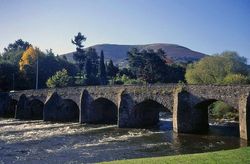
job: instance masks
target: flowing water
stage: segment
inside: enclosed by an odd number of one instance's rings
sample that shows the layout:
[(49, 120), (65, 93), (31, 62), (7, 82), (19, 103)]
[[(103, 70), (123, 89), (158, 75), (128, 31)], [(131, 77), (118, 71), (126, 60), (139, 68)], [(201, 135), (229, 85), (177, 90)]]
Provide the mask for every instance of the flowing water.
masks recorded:
[(76, 163), (92, 163), (122, 159), (172, 155), (178, 154), (195, 153), (237, 148), (248, 144), (238, 138), (238, 126), (223, 127), (217, 126), (211, 126), (211, 130), (209, 134), (205, 135), (176, 134), (172, 130), (171, 120), (161, 120), (159, 126), (149, 129), (121, 129), (114, 125), (80, 125), (77, 123), (52, 123), (40, 121), (20, 121), (12, 119), (0, 119), (0, 163), (21, 163), (25, 164), (32, 163), (67, 163), (71, 164)]

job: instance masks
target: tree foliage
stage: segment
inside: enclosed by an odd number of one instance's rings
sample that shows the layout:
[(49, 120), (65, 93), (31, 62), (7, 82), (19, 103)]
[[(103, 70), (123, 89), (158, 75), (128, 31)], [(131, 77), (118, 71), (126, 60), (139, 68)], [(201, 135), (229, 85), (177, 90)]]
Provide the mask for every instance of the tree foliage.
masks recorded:
[(55, 74), (58, 70), (66, 69), (69, 75), (73, 76), (76, 74), (77, 70), (76, 66), (64, 59), (59, 56), (55, 56), (51, 49), (44, 52), (41, 51), (37, 48), (32, 47), (32, 45), (27, 42), (21, 41), (23, 40), (19, 40), (14, 43), (10, 43), (1, 55), (0, 60), (1, 65), (0, 78), (0, 90), (13, 90), (13, 80), (15, 84), (15, 90), (26, 89), (35, 89), (36, 67), (36, 59), (38, 56), (39, 62), (39, 70), (38, 68), (39, 76), (39, 88), (43, 88), (47, 87), (46, 82), (48, 78)]
[(46, 83), (49, 88), (61, 87), (65, 87), (69, 85), (70, 79), (70, 75), (69, 77), (67, 70), (65, 69), (60, 70), (62, 71), (55, 72), (57, 73), (50, 78), (48, 80)]
[(76, 36), (73, 37), (75, 38), (70, 41), (75, 45), (76, 45), (76, 52), (73, 53), (73, 58), (76, 62), (80, 70), (80, 72), (82, 72), (83, 74), (85, 64), (86, 62), (86, 54), (85, 54), (83, 42), (87, 41), (86, 40), (86, 37), (79, 32)]
[(19, 39), (17, 40), (13, 43), (11, 43), (5, 48), (4, 49), (5, 52), (9, 52), (14, 51), (21, 50), (25, 51), (31, 44), (29, 42), (25, 41), (21, 40), (23, 39)]
[(85, 73), (85, 80), (84, 84), (87, 85), (98, 85), (99, 83), (98, 73), (99, 61), (99, 57), (95, 49), (93, 48), (89, 48), (86, 52), (86, 56)]
[(39, 50), (36, 50), (32, 47), (34, 46), (30, 46), (27, 50), (25, 50), (19, 63), (20, 68), (19, 66), (20, 71), (24, 71), (25, 64), (26, 65), (33, 65), (36, 61), (38, 56), (37, 51)]
[(10, 63), (6, 62), (0, 62), (0, 91), (5, 91), (13, 89), (13, 76), (17, 76), (18, 74), (18, 67)]
[(230, 74), (226, 76), (223, 81), (223, 84), (248, 84), (249, 82), (249, 81), (248, 77), (240, 74)]
[(132, 49), (128, 54), (129, 67), (134, 74), (139, 78), (149, 83), (163, 82), (177, 82), (181, 80), (184, 80), (184, 72), (182, 68), (178, 66), (170, 65), (166, 64), (165, 60), (164, 51), (160, 49), (156, 51), (150, 50), (143, 50), (139, 52), (137, 49)]
[(39, 87), (42, 88), (46, 87), (46, 82), (48, 79), (50, 77), (56, 73), (58, 71), (64, 69), (66, 69), (68, 74), (71, 76), (75, 76), (77, 72), (77, 67), (73, 64), (64, 59), (59, 56), (55, 56), (53, 52), (51, 51), (47, 51), (46, 53), (42, 53), (42, 55), (39, 55)]
[(210, 116), (211, 117), (215, 119), (230, 119), (237, 120), (238, 118), (238, 110), (235, 109), (229, 105), (221, 101), (217, 101), (213, 103), (207, 108), (209, 108), (209, 112)]
[(4, 51), (1, 56), (1, 60), (4, 61), (9, 62), (15, 65), (17, 65), (19, 62), (21, 58), (23, 53), (31, 44), (26, 41), (24, 41), (21, 39), (18, 40), (13, 43), (10, 43), (5, 49), (4, 47)]
[(100, 84), (102, 85), (106, 85), (107, 83), (107, 77), (105, 65), (104, 60), (104, 54), (102, 50), (100, 55), (99, 70), (99, 76)]
[(119, 71), (119, 68), (114, 65), (112, 60), (110, 59), (106, 67), (107, 72), (107, 76), (112, 79), (113, 78), (114, 78)]
[(145, 81), (139, 79), (131, 78), (128, 76), (124, 74), (125, 75), (120, 76), (116, 76), (114, 79), (114, 84), (123, 85), (121, 84), (128, 85), (141, 85), (145, 84)]
[[(223, 84), (225, 79), (227, 84), (231, 83), (230, 82), (230, 79), (234, 78), (238, 78), (244, 76), (245, 79), (248, 74), (248, 67), (246, 63), (246, 59), (244, 57), (240, 57), (236, 52), (224, 52), (221, 54), (217, 54), (213, 56), (209, 56), (202, 59), (196, 63), (188, 65), (185, 76), (188, 83), (191, 84)], [(235, 74), (239, 74), (236, 77)], [(233, 84), (236, 81), (232, 81)], [(233, 76), (230, 74), (234, 74)]]

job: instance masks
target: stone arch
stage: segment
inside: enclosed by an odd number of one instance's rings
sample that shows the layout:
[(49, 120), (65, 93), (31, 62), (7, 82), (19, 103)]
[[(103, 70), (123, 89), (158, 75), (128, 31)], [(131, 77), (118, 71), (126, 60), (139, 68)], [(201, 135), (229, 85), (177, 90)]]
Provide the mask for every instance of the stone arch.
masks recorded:
[(39, 119), (43, 119), (43, 113), (44, 103), (41, 101), (37, 99), (31, 97), (29, 98), (24, 94), (23, 93), (20, 97), (19, 101), (18, 101), (15, 113), (15, 118), (18, 119), (25, 119), (23, 120), (30, 119), (35, 119), (33, 120)]
[(101, 97), (94, 100), (91, 102), (90, 107), (88, 118), (88, 123), (97, 123), (112, 124), (116, 124), (117, 122), (118, 109), (115, 103), (110, 100), (106, 98)]
[(77, 103), (70, 99), (62, 99), (62, 100), (59, 105), (58, 107), (59, 111), (57, 115), (57, 118), (54, 118), (58, 121), (63, 121), (68, 122), (75, 121), (79, 121), (79, 108), (77, 104)]
[(145, 127), (155, 125), (159, 122), (159, 112), (163, 111), (167, 111), (170, 112), (170, 110), (166, 108), (161, 104), (154, 100), (150, 99), (146, 99), (141, 102), (136, 104), (133, 108), (134, 118), (134, 126), (137, 127)]
[(220, 100), (214, 99), (207, 99), (203, 100), (199, 102), (194, 105), (194, 109), (196, 114), (200, 116), (195, 120), (196, 124), (195, 126), (197, 126), (199, 130), (197, 131), (202, 132), (207, 132), (209, 129), (209, 106), (215, 102), (219, 101), (224, 103), (233, 108), (235, 108), (231, 106), (231, 105), (226, 102)]
[(44, 103), (41, 101), (37, 99), (33, 99), (29, 101), (29, 107), (27, 108), (30, 108), (31, 114), (31, 119), (40, 120), (44, 119), (43, 118), (43, 113)]
[(213, 99), (206, 99), (204, 100), (203, 100), (199, 102), (194, 105), (194, 111), (195, 109), (194, 113), (199, 117), (197, 117), (193, 126), (196, 130), (197, 128), (197, 132), (207, 132), (209, 129), (208, 111), (208, 107), (213, 103), (219, 100)]
[(216, 97), (212, 97), (206, 98), (195, 95), (187, 91), (183, 90), (178, 92), (178, 91), (174, 93), (174, 100), (173, 121), (173, 128), (175, 132), (182, 133), (203, 133), (208, 131), (209, 129), (208, 112), (208, 106), (214, 102), (217, 101), (222, 101), (234, 108), (236, 107), (231, 104), (233, 103), (226, 103), (229, 101), (223, 101), (223, 99), (217, 99)]
[(44, 116), (43, 120), (46, 121), (52, 121), (65, 122), (78, 121), (79, 119), (79, 108), (77, 104), (77, 103), (70, 99), (63, 99), (56, 93), (58, 92), (53, 92), (52, 94), (48, 96), (44, 106), (44, 112), (43, 110)]

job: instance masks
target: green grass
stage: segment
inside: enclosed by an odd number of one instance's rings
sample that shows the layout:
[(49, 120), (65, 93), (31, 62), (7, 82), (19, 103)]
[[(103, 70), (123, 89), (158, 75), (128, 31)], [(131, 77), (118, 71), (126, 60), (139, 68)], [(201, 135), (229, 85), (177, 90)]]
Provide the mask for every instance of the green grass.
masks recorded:
[(226, 164), (230, 163), (235, 164), (250, 164), (250, 147), (246, 147), (244, 148), (237, 149), (231, 150), (221, 151), (205, 153), (193, 154), (182, 155), (170, 156), (161, 157), (147, 158), (135, 159), (106, 162), (106, 163), (125, 164), (142, 164), (147, 163), (154, 164), (173, 164), (178, 163), (199, 164)]

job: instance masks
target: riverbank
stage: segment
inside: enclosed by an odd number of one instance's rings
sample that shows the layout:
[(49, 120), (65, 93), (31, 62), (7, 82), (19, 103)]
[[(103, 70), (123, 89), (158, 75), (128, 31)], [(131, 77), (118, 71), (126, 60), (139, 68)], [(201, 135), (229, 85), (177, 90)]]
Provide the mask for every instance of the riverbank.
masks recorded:
[(167, 163), (171, 164), (184, 163), (193, 163), (206, 164), (219, 163), (221, 164), (226, 163), (224, 164), (233, 163), (241, 163), (243, 164), (250, 163), (250, 147), (246, 147), (242, 148), (230, 150), (226, 150), (213, 152), (206, 153), (190, 154), (182, 155), (170, 156), (162, 157), (146, 158), (127, 160), (113, 161), (109, 162), (105, 162), (106, 164), (110, 163), (127, 164), (131, 164), (144, 163), (142, 164), (149, 163), (155, 163), (159, 164), (162, 163), (167, 164)]

